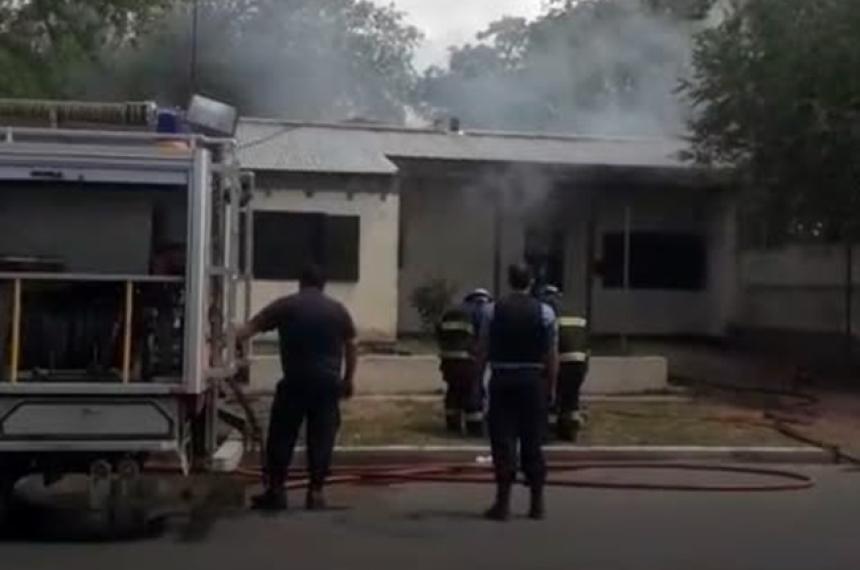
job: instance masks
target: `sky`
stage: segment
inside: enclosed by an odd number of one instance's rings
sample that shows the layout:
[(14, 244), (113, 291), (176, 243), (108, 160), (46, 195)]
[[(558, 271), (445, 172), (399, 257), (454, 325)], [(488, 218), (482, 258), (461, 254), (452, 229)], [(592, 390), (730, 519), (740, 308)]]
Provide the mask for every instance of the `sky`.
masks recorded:
[(372, 0), (379, 5), (394, 4), (396, 8), (407, 13), (407, 20), (425, 33), (425, 40), (416, 53), (416, 66), (420, 71), (432, 64), (444, 64), (447, 59), (447, 48), (451, 45), (457, 45), (474, 40), (475, 34), (486, 27), (489, 23), (505, 15), (518, 16), (532, 18), (539, 14), (544, 0)]

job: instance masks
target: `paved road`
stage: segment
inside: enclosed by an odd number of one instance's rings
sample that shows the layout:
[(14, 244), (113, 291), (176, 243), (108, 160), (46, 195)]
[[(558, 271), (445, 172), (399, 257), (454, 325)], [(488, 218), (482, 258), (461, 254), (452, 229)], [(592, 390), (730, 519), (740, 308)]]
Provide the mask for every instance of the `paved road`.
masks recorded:
[[(625, 492), (582, 490), (554, 490), (550, 496), (550, 518), (542, 524), (519, 518), (507, 524), (485, 522), (474, 515), (485, 505), (491, 489), (478, 486), (411, 486), (396, 488), (337, 489), (331, 502), (350, 507), (323, 513), (292, 512), (272, 519), (248, 512), (219, 519), (205, 532), (189, 537), (178, 529), (170, 529), (158, 537), (134, 542), (103, 544), (0, 542), (0, 567), (15, 570), (65, 569), (162, 570), (207, 568), (212, 570), (301, 569), (467, 569), (710, 570), (855, 570), (860, 567), (860, 542), (857, 538), (860, 515), (860, 472), (836, 467), (802, 467), (818, 479), (818, 486), (811, 491), (771, 494), (728, 494)], [(517, 508), (524, 508), (523, 492)]]

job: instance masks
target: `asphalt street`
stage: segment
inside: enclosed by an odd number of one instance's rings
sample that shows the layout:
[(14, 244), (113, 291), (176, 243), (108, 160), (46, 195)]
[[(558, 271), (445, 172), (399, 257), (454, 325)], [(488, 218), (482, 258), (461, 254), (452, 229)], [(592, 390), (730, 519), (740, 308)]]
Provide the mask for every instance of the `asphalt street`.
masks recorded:
[[(271, 518), (247, 511), (221, 513), (192, 531), (177, 520), (152, 537), (124, 542), (52, 542), (18, 538), (0, 542), (0, 568), (14, 570), (66, 569), (179, 570), (203, 568), (215, 570), (405, 568), (411, 570), (476, 569), (705, 570), (855, 570), (860, 567), (860, 470), (836, 466), (802, 466), (794, 469), (812, 475), (818, 484), (811, 490), (775, 493), (698, 493), (553, 489), (549, 496), (549, 519), (540, 523), (518, 516), (508, 523), (485, 522), (478, 515), (491, 498), (492, 488), (479, 485), (408, 485), (396, 487), (334, 488), (330, 492), (331, 511), (311, 514), (298, 509)], [(521, 488), (514, 499), (518, 514), (525, 510), (526, 492)], [(684, 481), (705, 476), (683, 473)], [(292, 502), (298, 506), (302, 497), (297, 493)]]

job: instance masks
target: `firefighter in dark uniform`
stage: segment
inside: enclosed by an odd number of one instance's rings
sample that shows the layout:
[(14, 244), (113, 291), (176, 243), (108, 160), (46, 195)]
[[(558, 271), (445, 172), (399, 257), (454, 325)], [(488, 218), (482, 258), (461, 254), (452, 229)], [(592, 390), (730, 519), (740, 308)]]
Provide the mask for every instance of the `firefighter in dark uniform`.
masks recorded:
[(587, 374), (590, 355), (588, 343), (588, 333), (587, 320), (583, 317), (565, 314), (562, 308), (560, 289), (552, 285), (547, 285), (542, 292), (542, 300), (552, 307), (558, 318), (558, 337), (559, 371), (557, 382), (556, 396), (551, 415), (555, 416), (555, 429), (557, 437), (562, 440), (574, 442), (585, 423), (586, 417), (580, 406), (580, 392)]
[(488, 291), (480, 288), (468, 293), (460, 305), (446, 311), (437, 327), (437, 337), (439, 346), (440, 368), (447, 387), (445, 398), (445, 417), (447, 430), (454, 433), (462, 433), (464, 419), (467, 433), (473, 436), (483, 435), (484, 415), (483, 367), (479, 366), (476, 353), (478, 333), (481, 329), (487, 310), (492, 298)]
[(5, 382), (7, 375), (7, 369), (10, 365), (10, 359), (7, 353), (11, 327), (13, 307), (12, 290), (11, 286), (5, 282), (0, 282), (0, 382)]
[(339, 398), (349, 398), (353, 392), (353, 380), (357, 362), (356, 333), (352, 319), (344, 306), (323, 294), (324, 280), (318, 267), (309, 267), (301, 276), (299, 293), (277, 300), (265, 308), (236, 334), (240, 343), (261, 332), (277, 329), (284, 377), (278, 384), (271, 410), (266, 453), (266, 491), (254, 499), (253, 507), (266, 510), (282, 510), (286, 508), (285, 483), (295, 444), (302, 424), (306, 421), (308, 468), (310, 477), (306, 505), (309, 510), (325, 508), (323, 486), (329, 471), (336, 436), (340, 423)]
[(529, 294), (532, 281), (528, 267), (513, 264), (508, 271), (508, 281), (513, 292), (496, 303), (490, 310), (481, 335), (481, 354), (490, 361), (492, 372), (490, 384), (489, 429), (497, 489), (495, 502), (484, 515), (491, 520), (506, 520), (509, 516), (510, 497), (517, 470), (517, 444), (519, 444), (519, 462), (531, 492), (530, 517), (536, 519), (544, 518), (543, 490), (546, 476), (546, 467), (542, 447), (547, 417), (547, 404), (553, 391), (557, 372), (556, 318), (551, 308)]

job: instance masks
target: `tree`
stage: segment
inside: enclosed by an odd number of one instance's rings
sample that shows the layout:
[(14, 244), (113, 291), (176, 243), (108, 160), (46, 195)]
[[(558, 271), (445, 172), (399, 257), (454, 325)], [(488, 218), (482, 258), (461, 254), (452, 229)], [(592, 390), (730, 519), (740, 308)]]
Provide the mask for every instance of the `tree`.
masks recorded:
[(236, 104), (244, 114), (323, 120), (355, 117), (401, 121), (417, 76), (412, 66), (413, 52), (422, 35), (415, 27), (405, 24), (403, 13), (362, 0), (197, 0), (199, 17), (197, 83), (191, 86), (190, 60), (193, 0), (0, 0), (0, 96), (102, 99), (154, 98), (165, 104), (184, 105), (194, 89)]
[(856, 72), (860, 63), (860, 4), (852, 0), (751, 0), (736, 4), (719, 27), (702, 32), (696, 39), (693, 57), (694, 74), (683, 86), (696, 111), (690, 124), (694, 136), (693, 157), (701, 163), (731, 165), (752, 192), (748, 196), (762, 214), (767, 213), (787, 236), (839, 239), (855, 234), (858, 183), (860, 179), (860, 79)]
[[(328, 120), (354, 117), (401, 121), (416, 77), (412, 64), (413, 52), (422, 35), (416, 28), (405, 24), (403, 14), (390, 7), (380, 7), (364, 0), (199, 0), (199, 64), (197, 89), (236, 104), (244, 114), (315, 120)], [(185, 101), (190, 91), (188, 64), (191, 25), (189, 5), (184, 4), (177, 7), (158, 32), (147, 39), (141, 49), (127, 49), (114, 59), (114, 81), (109, 92), (157, 95), (162, 100), (179, 104)]]
[(102, 54), (133, 44), (155, 19), (162, 15), (169, 0), (0, 0), (0, 76), (4, 77), (0, 85), (0, 96), (13, 97), (66, 97), (78, 94), (80, 85), (78, 79), (83, 70), (98, 69), (103, 65)]
[(731, 166), (746, 192), (744, 203), (754, 218), (767, 224), (771, 237), (775, 232), (783, 240), (843, 241), (846, 246), (846, 334), (851, 337), (851, 248), (860, 233), (860, 194), (860, 75), (860, 4), (854, 0), (748, 0), (734, 3), (719, 26), (702, 32), (696, 39), (693, 55), (693, 75), (682, 87), (696, 110), (690, 124), (693, 134), (692, 157), (700, 163)]
[(478, 44), (452, 48), (447, 69), (431, 68), (421, 81), (419, 95), (433, 113), (446, 112), (460, 116), (466, 124), (474, 127), (531, 130), (548, 130), (605, 134), (636, 134), (677, 133), (684, 127), (684, 108), (675, 93), (677, 82), (686, 69), (690, 44), (690, 19), (701, 17), (714, 0), (557, 0), (550, 3), (546, 12), (534, 21), (507, 17), (492, 24), (477, 36)]

